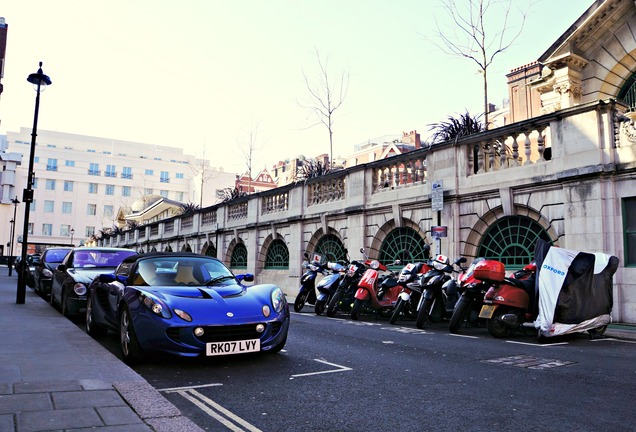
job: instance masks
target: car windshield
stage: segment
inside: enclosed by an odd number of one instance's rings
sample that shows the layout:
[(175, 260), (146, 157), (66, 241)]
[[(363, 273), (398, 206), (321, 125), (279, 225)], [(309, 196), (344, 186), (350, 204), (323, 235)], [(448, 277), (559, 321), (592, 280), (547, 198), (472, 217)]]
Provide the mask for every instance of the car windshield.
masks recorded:
[(134, 275), (133, 276), (133, 284), (138, 285), (165, 286), (204, 286), (212, 281), (226, 281), (235, 279), (232, 273), (219, 261), (204, 257), (191, 257), (193, 256), (181, 257), (155, 257), (140, 260)]
[(70, 250), (71, 249), (54, 249), (56, 250), (51, 250), (47, 251), (47, 252), (44, 259), (45, 262), (62, 262), (64, 258)]
[(116, 267), (127, 257), (135, 254), (137, 252), (126, 250), (107, 250), (109, 251), (101, 250), (79, 250), (75, 252), (73, 259), (73, 267), (78, 268), (105, 268), (109, 267), (113, 268)]

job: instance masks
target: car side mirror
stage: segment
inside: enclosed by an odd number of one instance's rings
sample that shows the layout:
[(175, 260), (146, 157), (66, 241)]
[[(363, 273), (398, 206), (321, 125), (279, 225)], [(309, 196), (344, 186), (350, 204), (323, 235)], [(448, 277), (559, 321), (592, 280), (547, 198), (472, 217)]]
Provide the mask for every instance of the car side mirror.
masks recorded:
[(98, 276), (98, 280), (103, 283), (109, 283), (113, 282), (117, 279), (115, 275), (115, 274), (110, 273), (112, 274), (101, 274)]
[(239, 274), (235, 276), (238, 281), (241, 282), (253, 282), (254, 280), (254, 275), (252, 274)]
[(67, 270), (67, 269), (66, 265), (62, 264), (61, 264), (57, 266), (57, 270), (61, 272), (63, 272)]

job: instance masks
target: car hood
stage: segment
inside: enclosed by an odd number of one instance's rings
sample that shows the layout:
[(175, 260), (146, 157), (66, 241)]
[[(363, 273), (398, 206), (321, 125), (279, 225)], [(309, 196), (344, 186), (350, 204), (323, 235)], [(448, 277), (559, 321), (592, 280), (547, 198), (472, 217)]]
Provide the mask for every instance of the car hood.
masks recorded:
[(76, 268), (68, 269), (68, 274), (77, 282), (88, 284), (94, 279), (101, 274), (111, 273), (115, 268), (108, 268), (100, 267), (98, 268)]
[(146, 289), (148, 293), (157, 297), (166, 303), (169, 307), (185, 310), (197, 320), (203, 320), (207, 321), (213, 317), (216, 323), (222, 321), (228, 317), (232, 320), (241, 319), (263, 319), (262, 309), (264, 305), (271, 305), (271, 292), (275, 285), (267, 284), (255, 285), (248, 288), (235, 284), (224, 285), (188, 287), (181, 286), (171, 287), (158, 287)]

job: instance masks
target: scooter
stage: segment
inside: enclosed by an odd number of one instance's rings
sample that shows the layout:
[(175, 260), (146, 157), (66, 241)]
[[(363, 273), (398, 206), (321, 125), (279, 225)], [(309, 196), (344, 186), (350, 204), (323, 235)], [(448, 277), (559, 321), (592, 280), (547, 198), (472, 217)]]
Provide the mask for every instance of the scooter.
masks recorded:
[(340, 283), (344, 276), (344, 271), (346, 268), (341, 262), (328, 262), (326, 268), (332, 272), (326, 275), (318, 284), (316, 287), (319, 293), (316, 300), (314, 310), (317, 315), (322, 315), (334, 294), (337, 290)]
[(490, 286), (484, 297), (484, 303), (478, 317), (486, 319), (488, 331), (493, 337), (500, 338), (508, 336), (512, 331), (525, 328), (534, 328), (534, 323), (538, 311), (535, 304), (535, 285), (536, 265), (532, 263), (528, 265), (522, 270), (515, 273), (513, 277), (505, 277), (505, 265), (497, 260), (484, 260), (476, 265), (474, 271), (474, 277), (478, 280), (489, 282)]
[(309, 260), (309, 255), (305, 252), (304, 254), (306, 261), (303, 262), (302, 267), (307, 271), (301, 276), (299, 290), (294, 303), (294, 312), (300, 312), (306, 303), (315, 305), (316, 301), (315, 283), (318, 273), (324, 273), (325, 270), (322, 264), (322, 257), (315, 253), (310, 263)]
[(357, 290), (354, 296), (354, 301), (351, 313), (351, 318), (357, 321), (364, 309), (370, 309), (375, 311), (382, 315), (390, 314), (395, 306), (401, 288), (397, 282), (397, 275), (394, 271), (380, 278), (380, 272), (385, 272), (389, 271), (386, 266), (376, 260), (372, 260), (369, 265), (358, 284)]
[(417, 306), (421, 297), (422, 289), (420, 282), (423, 275), (432, 269), (427, 263), (423, 262), (417, 263), (408, 263), (401, 271), (398, 277), (398, 283), (401, 287), (397, 302), (390, 319), (390, 324), (395, 324), (401, 315), (407, 318), (415, 318), (417, 315)]
[(465, 270), (459, 265), (466, 262), (466, 258), (462, 256), (451, 264), (449, 258), (444, 255), (438, 255), (430, 262), (433, 268), (422, 276), (421, 280), (421, 284), (423, 291), (418, 308), (416, 323), (416, 328), (423, 329), (426, 321), (438, 322), (451, 316), (459, 296), (454, 282), (451, 276), (453, 272), (459, 272), (453, 266), (458, 266), (461, 270)]
[(464, 323), (476, 325), (486, 322), (478, 317), (483, 304), (484, 296), (490, 285), (484, 281), (477, 280), (474, 275), (475, 266), (485, 258), (476, 258), (471, 264), (466, 271), (461, 274), (457, 279), (456, 285), (460, 296), (456, 304), (451, 317), (449, 327), (450, 332), (456, 334)]
[[(366, 270), (371, 264), (372, 260), (367, 258), (365, 261), (359, 260), (352, 260), (347, 267), (343, 278), (341, 279), (336, 291), (329, 302), (326, 314), (330, 317), (334, 317), (337, 311), (350, 312), (354, 300), (354, 296), (359, 282)], [(364, 249), (362, 248), (360, 250), (364, 255)]]

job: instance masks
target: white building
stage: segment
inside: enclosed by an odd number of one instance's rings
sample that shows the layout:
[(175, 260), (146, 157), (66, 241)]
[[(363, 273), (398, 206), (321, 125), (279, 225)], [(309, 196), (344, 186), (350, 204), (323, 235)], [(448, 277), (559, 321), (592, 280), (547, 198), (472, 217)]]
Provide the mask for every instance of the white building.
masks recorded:
[[(152, 194), (183, 203), (210, 205), (216, 201), (215, 190), (233, 186), (235, 173), (212, 172), (209, 162), (184, 153), (182, 148), (146, 144), (58, 132), (38, 130), (34, 163), (34, 198), (29, 215), (29, 252), (41, 249), (47, 245), (78, 243), (105, 228), (114, 227), (119, 208), (128, 209), (144, 196)], [(31, 137), (31, 128), (21, 128), (20, 132), (8, 132), (0, 142), (1, 150), (0, 156), (4, 169), (0, 177), (0, 203), (5, 205), (0, 214), (0, 220), (7, 229), (0, 231), (0, 244), (6, 256), (9, 252), (10, 230), (13, 211), (16, 210), (16, 228), (13, 255), (20, 255), (21, 249), (18, 239), (23, 234), (24, 204), (20, 204), (14, 209), (11, 199), (23, 200), (23, 190), (26, 186)], [(203, 186), (203, 200), (200, 191)]]

